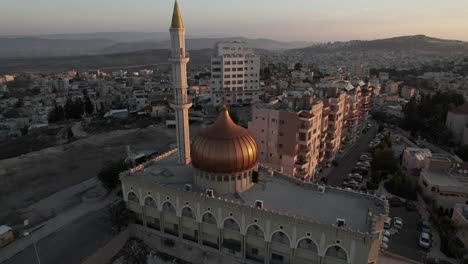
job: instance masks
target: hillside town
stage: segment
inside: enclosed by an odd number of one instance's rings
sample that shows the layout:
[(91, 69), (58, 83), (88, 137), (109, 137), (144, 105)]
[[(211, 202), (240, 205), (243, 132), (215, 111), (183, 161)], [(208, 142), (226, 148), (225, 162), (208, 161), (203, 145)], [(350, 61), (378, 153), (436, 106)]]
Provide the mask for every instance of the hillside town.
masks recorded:
[[(191, 55), (186, 46), (185, 27), (178, 1), (174, 1), (166, 63), (85, 70), (65, 69), (56, 73), (33, 72), (9, 73), (0, 77), (0, 263), (42, 263), (123, 263), (208, 263), (323, 264), (468, 263), (468, 57), (462, 55), (466, 44), (446, 40), (453, 52), (437, 52), (444, 41), (419, 35), (367, 42), (359, 41), (316, 43), (308, 47), (274, 51), (255, 48), (241, 39), (218, 40), (201, 63), (190, 63)], [(431, 51), (391, 48), (366, 49), (371, 46), (392, 44), (396, 39), (403, 48), (418, 43)]]

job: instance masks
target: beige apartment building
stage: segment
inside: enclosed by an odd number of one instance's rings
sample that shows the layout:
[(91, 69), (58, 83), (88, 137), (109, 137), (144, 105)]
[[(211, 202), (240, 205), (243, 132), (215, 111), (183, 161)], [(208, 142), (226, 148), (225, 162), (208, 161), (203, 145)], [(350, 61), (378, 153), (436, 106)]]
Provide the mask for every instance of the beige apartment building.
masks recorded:
[(346, 94), (334, 90), (322, 99), (300, 92), (289, 92), (278, 99), (269, 103), (253, 105), (252, 110), (252, 120), (248, 123), (249, 130), (255, 137), (258, 143), (259, 151), (259, 162), (281, 171), (285, 174), (304, 181), (313, 181), (318, 167), (332, 161), (342, 146), (343, 121), (346, 101)]

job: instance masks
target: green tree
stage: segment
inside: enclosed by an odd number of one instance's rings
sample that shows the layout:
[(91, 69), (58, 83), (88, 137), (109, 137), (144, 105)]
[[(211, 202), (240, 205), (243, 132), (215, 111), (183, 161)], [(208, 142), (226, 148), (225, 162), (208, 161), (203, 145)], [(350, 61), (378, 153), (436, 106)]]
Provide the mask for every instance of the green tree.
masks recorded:
[[(150, 252), (148, 247), (142, 240), (135, 238), (131, 238), (127, 243), (124, 250), (125, 252), (123, 260), (125, 264), (146, 264), (147, 262), (147, 258)], [(176, 263), (175, 261), (172, 263)]]
[(86, 96), (85, 99), (85, 112), (90, 115), (94, 112), (94, 106), (92, 102), (89, 97), (90, 96)]
[(416, 188), (416, 184), (413, 178), (408, 177), (404, 172), (400, 170), (387, 182), (385, 183), (385, 187), (387, 191), (395, 195), (408, 199), (415, 200), (417, 199)]
[(294, 65), (294, 69), (297, 70), (301, 70), (303, 66), (301, 63), (297, 63)]
[(120, 172), (124, 171), (126, 168), (125, 164), (123, 160), (118, 160), (120, 161), (108, 162), (98, 174), (98, 178), (101, 182), (104, 188), (108, 191), (110, 191), (116, 188), (119, 183), (120, 182), (119, 177)]
[(61, 106), (57, 106), (57, 103), (54, 108), (49, 113), (48, 117), (48, 121), (51, 123), (55, 123), (61, 121), (65, 119), (65, 111), (63, 107)]
[(22, 136), (24, 136), (28, 134), (29, 128), (26, 124), (21, 128), (21, 132)]
[(113, 204), (108, 208), (107, 213), (107, 218), (108, 222), (110, 222), (115, 233), (119, 233), (131, 223), (135, 221), (135, 216), (133, 212), (127, 209), (124, 201), (120, 201), (119, 203)]
[(398, 163), (391, 148), (376, 148), (373, 152), (373, 159), (371, 163), (372, 170), (376, 172), (379, 171), (385, 171), (389, 173), (393, 173), (397, 171), (398, 167)]

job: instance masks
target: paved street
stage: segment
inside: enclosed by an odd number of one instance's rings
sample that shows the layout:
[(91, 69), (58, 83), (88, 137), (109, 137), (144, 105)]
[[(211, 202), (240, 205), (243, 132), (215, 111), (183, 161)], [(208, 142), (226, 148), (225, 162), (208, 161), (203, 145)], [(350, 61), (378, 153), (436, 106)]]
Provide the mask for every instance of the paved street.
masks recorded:
[(351, 171), (354, 168), (360, 157), (360, 155), (368, 150), (368, 146), (376, 134), (378, 128), (376, 123), (372, 121), (372, 127), (364, 134), (362, 134), (358, 141), (355, 144), (343, 157), (338, 160), (339, 166), (332, 168), (328, 175), (328, 180), (327, 184), (334, 186), (341, 186), (343, 180)]
[[(41, 264), (58, 264), (56, 263), (79, 264), (85, 258), (90, 255), (109, 241), (113, 237), (112, 233), (111, 226), (105, 219), (107, 207), (105, 208), (85, 215), (71, 223), (65, 226), (57, 232), (52, 234), (41, 240), (37, 243), (38, 251), (41, 260)], [(4, 263), (7, 264), (32, 264), (36, 263), (36, 259), (33, 246), (30, 246)]]
[(394, 234), (390, 238), (389, 251), (402, 256), (418, 261), (422, 261), (425, 259), (426, 251), (420, 249), (418, 244), (420, 232), (419, 225), (420, 215), (417, 211), (411, 212), (405, 209), (405, 207), (390, 207), (390, 218), (399, 217), (403, 220), (403, 229)]

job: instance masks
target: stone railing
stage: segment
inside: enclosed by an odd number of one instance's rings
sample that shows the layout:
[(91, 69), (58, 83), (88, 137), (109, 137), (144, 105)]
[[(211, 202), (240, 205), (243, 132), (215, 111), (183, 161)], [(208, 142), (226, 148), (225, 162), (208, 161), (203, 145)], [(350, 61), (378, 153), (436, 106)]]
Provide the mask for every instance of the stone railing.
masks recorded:
[(162, 154), (157, 156), (152, 159), (145, 162), (135, 167), (121, 173), (120, 174), (121, 177), (129, 175), (142, 170), (158, 162), (159, 161), (177, 153), (177, 149), (172, 149)]

